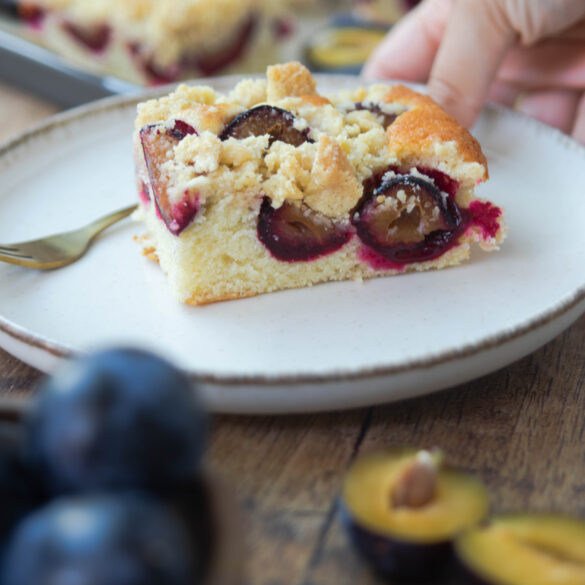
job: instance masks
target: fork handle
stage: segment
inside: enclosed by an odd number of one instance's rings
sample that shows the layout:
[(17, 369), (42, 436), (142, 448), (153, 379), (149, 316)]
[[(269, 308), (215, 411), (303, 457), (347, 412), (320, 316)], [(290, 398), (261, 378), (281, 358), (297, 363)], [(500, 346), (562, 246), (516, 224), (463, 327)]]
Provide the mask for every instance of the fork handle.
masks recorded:
[(94, 232), (94, 236), (100, 233), (108, 227), (128, 216), (136, 210), (137, 206), (136, 204), (111, 213), (92, 222), (86, 226), (87, 229), (91, 228)]

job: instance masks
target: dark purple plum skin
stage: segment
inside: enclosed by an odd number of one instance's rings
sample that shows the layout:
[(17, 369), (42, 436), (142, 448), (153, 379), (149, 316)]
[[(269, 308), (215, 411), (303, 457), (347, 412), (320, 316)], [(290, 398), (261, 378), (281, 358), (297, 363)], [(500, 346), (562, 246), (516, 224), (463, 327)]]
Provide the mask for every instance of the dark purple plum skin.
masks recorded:
[[(128, 585), (190, 585), (196, 582), (189, 553), (189, 539), (179, 519), (169, 512), (163, 502), (141, 492), (119, 492), (121, 493), (86, 494), (81, 496), (57, 499), (27, 517), (17, 528), (7, 550), (2, 569), (2, 584), (7, 585), (43, 585), (71, 583), (101, 585), (123, 584)], [(83, 518), (83, 522), (70, 522), (71, 516)]]
[(449, 573), (453, 565), (453, 547), (450, 541), (440, 541), (432, 543), (418, 543), (376, 534), (357, 523), (342, 500), (340, 504), (340, 515), (341, 521), (352, 544), (359, 554), (365, 559), (375, 572), (384, 578), (391, 579), (393, 583), (433, 583), (442, 579)]
[(170, 493), (166, 494), (165, 501), (170, 508), (181, 520), (189, 537), (192, 564), (196, 573), (199, 577), (199, 582), (203, 583), (208, 576), (220, 543), (214, 516), (213, 497), (212, 486), (208, 476), (203, 473), (195, 474), (192, 478), (173, 489)]
[[(360, 239), (365, 244), (384, 258), (399, 264), (418, 262), (434, 259), (444, 253), (449, 247), (455, 243), (461, 232), (462, 218), (461, 212), (451, 196), (444, 200), (439, 190), (429, 182), (411, 175), (402, 175), (388, 181), (384, 181), (376, 188), (364, 188), (364, 195), (352, 214), (352, 222)], [(401, 183), (405, 185), (417, 185), (425, 189), (437, 203), (448, 229), (444, 230), (436, 230), (427, 235), (423, 241), (413, 244), (389, 245), (376, 238), (370, 231), (368, 225), (368, 209), (378, 196), (383, 195), (389, 188)]]
[(287, 238), (283, 224), (286, 220), (287, 207), (285, 202), (279, 209), (273, 208), (268, 197), (264, 197), (258, 218), (257, 229), (258, 238), (276, 259), (289, 262), (310, 261), (335, 251), (342, 247), (350, 239), (352, 234), (349, 230), (335, 227), (333, 223), (331, 232), (322, 238), (314, 237)]
[(73, 493), (148, 489), (158, 493), (165, 493), (188, 481), (198, 468), (205, 449), (207, 432), (207, 418), (188, 377), (171, 363), (147, 351), (130, 348), (110, 348), (80, 357), (55, 375), (46, 379), (39, 389), (38, 397), (25, 420), (26, 436), (24, 449), (27, 464), (40, 475), (47, 492), (55, 496)]
[(254, 136), (270, 135), (270, 144), (278, 139), (294, 146), (298, 146), (306, 142), (314, 142), (308, 135), (311, 129), (299, 130), (294, 127), (294, 115), (286, 110), (268, 105), (260, 105), (238, 115), (230, 122), (219, 136), (221, 140), (226, 140), (231, 137), (238, 139)]
[(163, 133), (161, 124), (149, 124), (141, 128), (140, 135), (145, 161), (156, 206), (160, 216), (169, 230), (174, 235), (179, 235), (191, 222), (199, 211), (197, 204), (190, 201), (186, 201), (173, 205), (169, 200), (165, 185), (160, 176), (159, 167), (159, 149), (156, 141), (165, 139), (171, 141), (179, 142), (188, 135), (198, 133), (192, 126), (181, 120), (176, 119), (172, 128)]

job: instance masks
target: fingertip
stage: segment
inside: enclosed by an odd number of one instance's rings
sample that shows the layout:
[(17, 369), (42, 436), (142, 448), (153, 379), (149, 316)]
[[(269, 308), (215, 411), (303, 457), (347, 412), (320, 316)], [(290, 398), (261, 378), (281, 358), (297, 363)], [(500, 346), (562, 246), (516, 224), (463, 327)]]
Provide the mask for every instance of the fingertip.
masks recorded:
[(479, 115), (502, 60), (514, 42), (515, 36), (500, 13), (501, 9), (491, 3), (480, 0), (465, 0), (455, 4), (440, 47), (430, 75), (429, 86), (429, 93), (446, 111), (452, 115), (464, 126), (471, 127)]
[(477, 119), (483, 106), (483, 99), (479, 98), (474, 94), (467, 94), (463, 92), (459, 85), (453, 83), (441, 77), (435, 76), (429, 82), (428, 88), (429, 94), (446, 112), (452, 116), (462, 125), (467, 128), (471, 128)]
[(362, 69), (360, 75), (364, 80), (369, 81), (379, 80), (385, 78), (383, 67), (378, 59), (374, 56), (368, 60)]
[(452, 0), (425, 0), (417, 8), (405, 16), (393, 27), (371, 55), (362, 70), (362, 76), (366, 79), (398, 79), (415, 82), (426, 82), (428, 78), (446, 25), (448, 9)]

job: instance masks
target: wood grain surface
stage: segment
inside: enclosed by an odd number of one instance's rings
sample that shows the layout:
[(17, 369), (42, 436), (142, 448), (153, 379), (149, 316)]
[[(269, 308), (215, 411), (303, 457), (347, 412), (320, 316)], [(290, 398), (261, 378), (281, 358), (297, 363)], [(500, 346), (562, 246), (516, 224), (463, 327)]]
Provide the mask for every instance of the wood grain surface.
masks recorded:
[[(245, 559), (242, 581), (244, 585), (366, 585), (380, 582), (351, 550), (340, 524), (337, 502), (343, 478), (351, 462), (364, 452), (396, 444), (444, 448), (449, 462), (477, 473), (490, 488), (493, 511), (536, 509), (560, 511), (585, 516), (585, 316), (559, 337), (531, 355), (502, 370), (469, 383), (422, 398), (379, 407), (329, 414), (270, 417), (215, 416), (207, 462), (234, 494), (243, 513), (244, 525), (239, 527), (245, 542)], [(55, 108), (0, 84), (0, 141), (53, 112)], [(33, 393), (41, 374), (0, 349), (0, 394), (22, 395)]]

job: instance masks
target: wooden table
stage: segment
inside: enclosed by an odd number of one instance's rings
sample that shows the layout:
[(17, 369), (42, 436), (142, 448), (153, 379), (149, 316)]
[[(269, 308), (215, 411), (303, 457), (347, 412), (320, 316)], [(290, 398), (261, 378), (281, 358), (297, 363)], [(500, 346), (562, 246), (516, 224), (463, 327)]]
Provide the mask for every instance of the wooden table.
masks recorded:
[[(462, 386), (398, 404), (346, 412), (316, 415), (256, 417), (217, 416), (214, 421), (209, 452), (209, 463), (230, 487), (240, 503), (245, 519), (246, 563), (242, 583), (253, 585), (366, 585), (378, 582), (352, 551), (340, 526), (336, 501), (348, 466), (360, 453), (393, 444), (409, 444), (422, 447), (441, 446), (453, 464), (475, 471), (490, 487), (494, 511), (526, 509), (555, 510), (585, 516), (585, 317), (581, 319), (565, 333), (535, 353), (502, 370)], [(53, 107), (0, 84), (0, 141), (55, 111)], [(41, 376), (39, 372), (0, 350), (0, 392), (7, 394), (30, 394)]]

